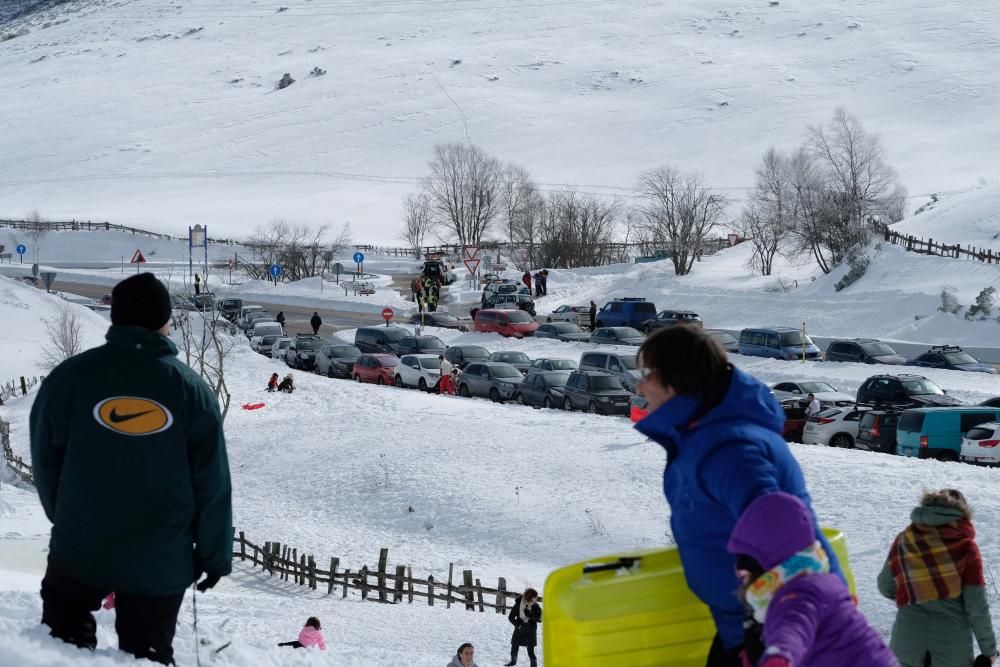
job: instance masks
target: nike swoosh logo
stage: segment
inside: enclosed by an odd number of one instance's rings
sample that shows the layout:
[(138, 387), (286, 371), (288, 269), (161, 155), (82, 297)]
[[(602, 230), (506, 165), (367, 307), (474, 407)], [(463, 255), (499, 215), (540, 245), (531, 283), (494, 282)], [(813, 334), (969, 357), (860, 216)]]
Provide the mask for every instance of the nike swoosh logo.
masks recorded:
[(150, 413), (155, 412), (155, 410), (149, 410), (137, 413), (122, 415), (117, 414), (117, 408), (113, 408), (109, 416), (109, 420), (113, 423), (120, 423), (131, 420)]

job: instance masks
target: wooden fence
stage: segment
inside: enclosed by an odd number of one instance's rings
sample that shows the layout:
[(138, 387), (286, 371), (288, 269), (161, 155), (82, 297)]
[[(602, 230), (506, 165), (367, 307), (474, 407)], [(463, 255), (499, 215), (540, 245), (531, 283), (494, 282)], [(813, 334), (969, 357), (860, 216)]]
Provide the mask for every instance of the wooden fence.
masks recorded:
[(882, 235), (885, 242), (902, 247), (906, 250), (925, 254), (957, 259), (962, 258), (987, 263), (1000, 263), (1000, 253), (991, 249), (977, 248), (967, 244), (964, 248), (959, 244), (935, 243), (931, 237), (925, 241), (922, 237), (909, 236), (901, 234), (882, 222), (873, 223), (876, 231)]
[(241, 530), (234, 538), (234, 556), (244, 562), (249, 561), (252, 567), (259, 567), (271, 576), (316, 590), (325, 589), (330, 596), (339, 589), (342, 597), (347, 597), (348, 590), (359, 591), (362, 599), (386, 604), (413, 603), (415, 599), (430, 606), (442, 602), (449, 609), (454, 603), (468, 610), (482, 612), (490, 610), (498, 614), (506, 614), (521, 591), (508, 591), (506, 578), (499, 577), (495, 588), (482, 585), (480, 578), (475, 577), (472, 570), (461, 570), (461, 581), (456, 583), (454, 563), (449, 563), (447, 580), (438, 580), (432, 575), (414, 578), (411, 566), (397, 565), (390, 567), (388, 549), (381, 549), (374, 570), (365, 564), (354, 570), (341, 567), (340, 558), (330, 557), (328, 570), (319, 567), (314, 556), (277, 542), (265, 542), (263, 546), (252, 543)]
[[(67, 231), (117, 231), (129, 233), (133, 235), (159, 239), (187, 241), (187, 237), (181, 237), (105, 222), (79, 221), (75, 220), (67, 221), (33, 221), (0, 219), (0, 227), (5, 227), (30, 232)], [(214, 239), (209, 238), (209, 242), (230, 245), (234, 245), (238, 243), (230, 239)]]
[(21, 395), (27, 395), (28, 391), (37, 386), (41, 379), (37, 377), (28, 377), (22, 376), (17, 380), (12, 380), (4, 383), (0, 383), (0, 405), (4, 405), (4, 401), (15, 396), (20, 392)]
[(14, 472), (19, 477), (25, 482), (33, 484), (34, 482), (31, 466), (20, 457), (15, 455), (10, 444), (10, 430), (9, 423), (4, 421), (0, 421), (0, 445), (4, 460)]

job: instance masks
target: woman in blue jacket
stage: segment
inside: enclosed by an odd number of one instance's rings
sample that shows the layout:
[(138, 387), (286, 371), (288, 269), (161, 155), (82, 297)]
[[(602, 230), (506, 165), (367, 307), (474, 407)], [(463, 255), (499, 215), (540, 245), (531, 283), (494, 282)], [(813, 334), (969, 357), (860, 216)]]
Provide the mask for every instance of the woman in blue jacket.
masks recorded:
[[(662, 329), (648, 338), (639, 350), (643, 376), (637, 390), (648, 400), (649, 415), (635, 425), (637, 430), (663, 446), (667, 454), (664, 482), (665, 495), (671, 510), (671, 529), (680, 554), (689, 588), (710, 608), (717, 630), (707, 663), (708, 667), (740, 667), (744, 611), (736, 593), (740, 583), (735, 573), (735, 561), (725, 548), (734, 526), (746, 507), (759, 496), (778, 491), (795, 495), (812, 508), (804, 477), (783, 436), (784, 413), (766, 385), (730, 365), (721, 346), (706, 332), (680, 325)], [(816, 524), (816, 532), (829, 557), (832, 572), (840, 574), (838, 560)]]

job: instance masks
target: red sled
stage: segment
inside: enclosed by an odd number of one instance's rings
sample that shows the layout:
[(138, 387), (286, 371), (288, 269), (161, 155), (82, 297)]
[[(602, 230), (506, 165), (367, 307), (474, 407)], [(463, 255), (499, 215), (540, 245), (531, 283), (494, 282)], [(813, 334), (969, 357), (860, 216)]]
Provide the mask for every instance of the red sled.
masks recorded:
[(249, 403), (243, 405), (241, 409), (248, 410), (256, 410), (264, 407), (266, 405), (263, 403), (257, 403), (253, 404)]
[(648, 410), (641, 408), (637, 406), (632, 406), (630, 410), (630, 420), (633, 422), (637, 422), (645, 418), (648, 414)]

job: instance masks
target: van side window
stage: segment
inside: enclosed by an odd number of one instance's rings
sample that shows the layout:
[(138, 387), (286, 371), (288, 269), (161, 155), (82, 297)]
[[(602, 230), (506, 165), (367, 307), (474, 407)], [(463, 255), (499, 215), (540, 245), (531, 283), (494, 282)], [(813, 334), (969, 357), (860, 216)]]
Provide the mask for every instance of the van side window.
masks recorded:
[(964, 434), (977, 425), (993, 421), (996, 419), (996, 415), (992, 414), (962, 413), (960, 417), (960, 432)]
[(762, 332), (756, 331), (751, 334), (751, 345), (758, 346), (762, 347), (766, 345), (766, 335)]
[(618, 302), (613, 302), (611, 305), (611, 312), (621, 312), (623, 308), (622, 309), (622, 304)]
[(777, 349), (781, 347), (779, 340), (776, 334), (771, 333), (766, 335), (767, 347)]

